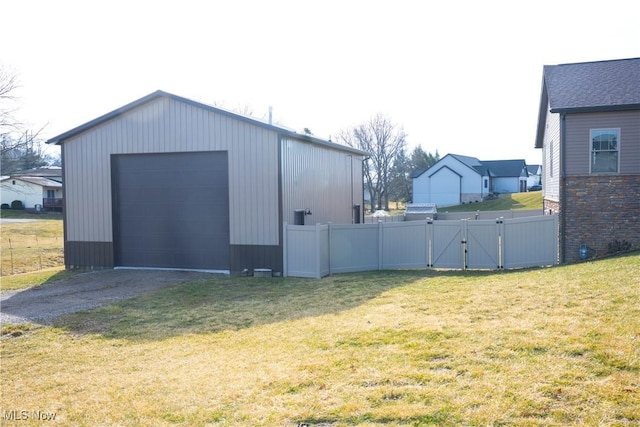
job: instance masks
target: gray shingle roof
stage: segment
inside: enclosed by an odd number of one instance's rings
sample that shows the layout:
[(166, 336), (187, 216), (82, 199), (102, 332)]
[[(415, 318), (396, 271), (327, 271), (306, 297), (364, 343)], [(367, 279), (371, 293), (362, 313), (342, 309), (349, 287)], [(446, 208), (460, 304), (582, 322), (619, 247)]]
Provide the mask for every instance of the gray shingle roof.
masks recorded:
[(570, 113), (629, 110), (640, 109), (640, 57), (614, 60), (554, 65), (547, 65), (543, 67), (543, 81), (538, 114), (538, 123), (536, 133), (535, 148), (542, 148), (546, 122), (547, 110), (548, 105), (552, 113)]
[(517, 177), (521, 176), (522, 172), (526, 165), (525, 161), (520, 159), (521, 160), (508, 160), (486, 161), (482, 161), (483, 165), (494, 174), (496, 174), (492, 176), (501, 177)]
[(12, 176), (8, 177), (3, 177), (2, 181), (12, 180), (14, 179), (23, 181), (31, 183), (45, 187), (62, 188), (62, 183), (43, 177), (21, 176)]
[(567, 112), (581, 110), (606, 110), (636, 108), (640, 108), (640, 58), (625, 59), (556, 65), (547, 65), (543, 67), (544, 80), (552, 112)]
[(455, 154), (451, 154), (449, 155), (457, 159), (461, 162), (470, 167), (473, 168), (480, 166), (481, 166), (482, 162), (478, 159), (474, 157), (466, 156)]
[[(521, 159), (511, 160), (482, 161), (474, 157), (452, 154), (447, 154), (446, 156), (453, 157), (482, 176), (488, 175), (492, 177), (517, 177), (521, 176), (522, 171), (526, 164), (525, 160)], [(428, 169), (422, 169), (414, 170), (410, 176), (414, 180), (427, 171), (432, 170), (434, 173), (441, 168), (439, 167), (435, 169), (442, 159), (441, 160)]]

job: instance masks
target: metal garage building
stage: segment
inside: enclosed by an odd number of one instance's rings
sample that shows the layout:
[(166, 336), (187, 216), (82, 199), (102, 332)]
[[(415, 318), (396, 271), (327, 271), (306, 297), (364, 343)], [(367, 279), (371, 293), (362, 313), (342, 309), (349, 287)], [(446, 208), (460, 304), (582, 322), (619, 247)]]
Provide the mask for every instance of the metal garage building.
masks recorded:
[(283, 257), (282, 236), (284, 222), (333, 223), (361, 222), (363, 199), (362, 162), (367, 153), (296, 132), (161, 91), (157, 91), (49, 140), (47, 144), (61, 144), (65, 193), (64, 208), (65, 262), (67, 268), (140, 267), (238, 271), (266, 268), (282, 272)]

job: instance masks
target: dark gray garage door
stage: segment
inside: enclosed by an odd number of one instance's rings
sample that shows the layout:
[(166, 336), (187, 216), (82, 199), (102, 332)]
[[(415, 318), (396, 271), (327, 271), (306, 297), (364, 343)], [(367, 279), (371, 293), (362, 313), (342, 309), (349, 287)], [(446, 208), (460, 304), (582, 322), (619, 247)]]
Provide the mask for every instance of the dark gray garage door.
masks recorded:
[(226, 152), (193, 152), (189, 153), (173, 153), (112, 155), (114, 238), (115, 266), (229, 270), (229, 220), (228, 161)]

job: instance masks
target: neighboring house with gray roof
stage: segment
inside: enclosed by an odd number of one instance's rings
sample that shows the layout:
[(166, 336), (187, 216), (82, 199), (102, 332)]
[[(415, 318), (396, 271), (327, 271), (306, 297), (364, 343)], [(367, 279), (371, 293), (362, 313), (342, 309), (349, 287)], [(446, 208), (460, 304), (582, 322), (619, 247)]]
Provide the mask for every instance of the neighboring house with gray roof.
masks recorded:
[(559, 250), (561, 263), (579, 261), (581, 253), (596, 256), (603, 255), (618, 248), (640, 248), (640, 58), (625, 59), (544, 66), (535, 147), (543, 150), (543, 195), (545, 211), (560, 213)]
[(492, 173), (492, 180), (491, 180), (493, 192), (500, 193), (508, 193), (525, 192), (527, 188), (528, 167), (522, 158), (517, 160), (504, 160), (482, 161), (482, 165)]
[(507, 160), (481, 161), (474, 157), (452, 154), (448, 154), (428, 169), (416, 171), (411, 175), (413, 183), (412, 203), (434, 203), (440, 207), (456, 205), (463, 203), (472, 203), (481, 201), (491, 193), (509, 193), (526, 191), (527, 167), (524, 160)]
[(63, 197), (62, 183), (44, 177), (34, 176), (22, 176), (14, 175), (0, 178), (0, 203), (11, 205), (13, 201), (21, 201), (25, 209), (38, 209), (61, 210)]
[(62, 168), (59, 166), (44, 166), (23, 171), (19, 171), (12, 174), (14, 176), (20, 176), (41, 177), (48, 178), (48, 179), (62, 183)]

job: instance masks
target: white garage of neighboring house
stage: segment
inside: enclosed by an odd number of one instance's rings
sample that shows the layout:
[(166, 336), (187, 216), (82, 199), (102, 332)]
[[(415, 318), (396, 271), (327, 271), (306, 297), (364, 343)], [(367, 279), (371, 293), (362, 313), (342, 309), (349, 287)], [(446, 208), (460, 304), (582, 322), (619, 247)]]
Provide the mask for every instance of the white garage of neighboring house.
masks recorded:
[(0, 179), (0, 203), (10, 205), (16, 200), (21, 202), (24, 208), (34, 210), (41, 209), (60, 208), (63, 196), (62, 187), (61, 183), (44, 177), (32, 176), (7, 176)]
[(447, 154), (430, 168), (426, 170), (418, 171), (412, 175), (413, 182), (412, 199), (413, 203), (433, 203), (440, 207), (455, 205), (465, 202), (479, 201), (491, 192), (489, 183), (490, 177), (478, 159), (471, 157), (451, 154)]
[(161, 91), (157, 91), (51, 139), (47, 143), (61, 145), (65, 191), (64, 223), (65, 243), (65, 263), (67, 268), (126, 267), (189, 269), (235, 272), (264, 267), (280, 273), (283, 267), (283, 223), (361, 223), (363, 199), (362, 162), (367, 153)]

